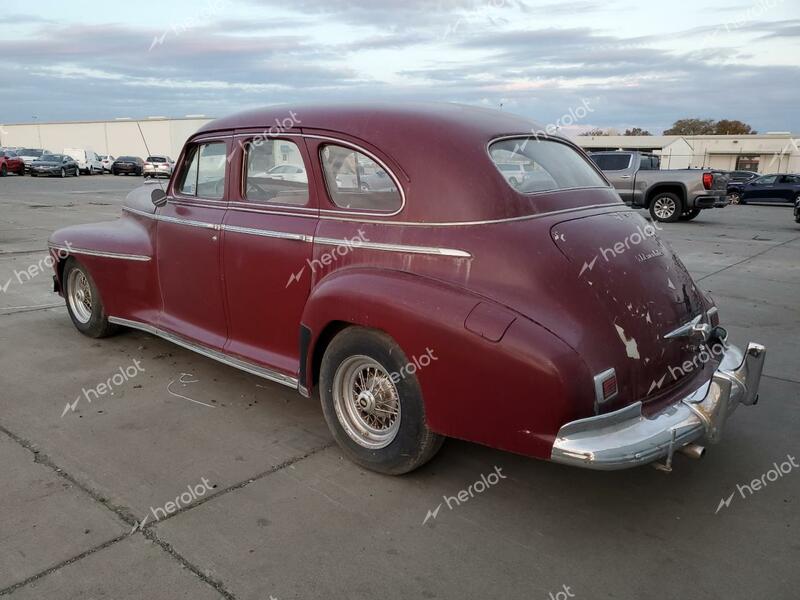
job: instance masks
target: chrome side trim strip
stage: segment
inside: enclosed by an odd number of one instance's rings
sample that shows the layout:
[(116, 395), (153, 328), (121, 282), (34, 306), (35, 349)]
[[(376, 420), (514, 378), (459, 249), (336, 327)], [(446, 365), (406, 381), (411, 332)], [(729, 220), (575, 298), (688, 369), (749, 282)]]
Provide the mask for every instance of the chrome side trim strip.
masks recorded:
[(472, 255), (468, 252), (461, 250), (447, 248), (416, 246), (371, 242), (358, 240), (356, 241), (341, 239), (320, 237), (316, 237), (313, 242), (323, 245), (327, 245), (340, 246), (345, 245), (349, 247), (360, 248), (365, 248), (383, 251), (433, 255), (438, 256), (445, 256), (463, 258), (472, 258)]
[(283, 232), (228, 225), (222, 225), (222, 230), (228, 232), (272, 238), (284, 239), (300, 241), (308, 243), (312, 243), (314, 240), (313, 236)]
[(406, 245), (375, 242), (358, 241), (354, 243), (352, 240), (335, 238), (320, 237), (277, 231), (229, 225), (215, 225), (189, 220), (148, 213), (124, 206), (124, 210), (149, 218), (179, 224), (255, 236), (299, 241), (307, 243), (317, 243), (322, 245), (337, 246), (361, 247), (374, 250), (462, 258), (472, 258), (472, 254), (463, 250), (447, 248)]
[(319, 219), (342, 221), (351, 221), (363, 223), (380, 224), (395, 226), (426, 227), (460, 227), (506, 223), (536, 219), (600, 208), (614, 209), (619, 212), (633, 212), (631, 208), (620, 202), (615, 202), (577, 207), (521, 216), (487, 220), (455, 222), (408, 222), (376, 220), (353, 218), (345, 218), (341, 216), (334, 216), (323, 214), (319, 215)]
[(117, 317), (109, 316), (108, 322), (139, 330), (149, 333), (192, 351), (222, 363), (291, 388), (298, 389), (298, 379), (225, 354), (188, 340), (178, 335), (166, 331), (149, 324)]
[(123, 260), (147, 262), (151, 260), (150, 256), (126, 254), (77, 248), (48, 244), (48, 248), (67, 254), (84, 255)]

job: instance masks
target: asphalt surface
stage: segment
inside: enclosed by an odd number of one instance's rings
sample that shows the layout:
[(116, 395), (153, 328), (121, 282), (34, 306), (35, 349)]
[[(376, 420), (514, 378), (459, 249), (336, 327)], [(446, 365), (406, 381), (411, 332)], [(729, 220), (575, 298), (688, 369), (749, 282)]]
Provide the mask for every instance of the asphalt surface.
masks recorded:
[[(100, 341), (83, 337), (73, 328), (43, 262), (48, 234), (60, 226), (118, 218), (121, 199), (141, 178), (100, 176), (64, 180), (11, 177), (0, 180), (0, 335), (0, 595), (19, 599), (234, 598), (251, 600), (460, 598), (546, 599), (741, 598), (796, 599), (800, 582), (800, 468), (800, 440), (800, 230), (787, 206), (743, 206), (705, 212), (693, 222), (666, 225), (663, 236), (671, 242), (703, 288), (714, 294), (734, 343), (760, 341), (769, 347), (759, 406), (741, 408), (728, 424), (727, 437), (700, 462), (678, 455), (671, 475), (646, 467), (612, 474), (578, 470), (450, 440), (436, 459), (418, 472), (399, 478), (368, 473), (344, 459), (329, 435), (317, 402), (139, 332), (130, 332)], [(496, 484), (460, 503), (450, 499), (484, 476)], [(129, 377), (90, 403), (85, 399), (123, 368)], [(763, 479), (751, 493), (740, 486)], [(24, 269), (35, 274), (29, 281), (17, 274)]]

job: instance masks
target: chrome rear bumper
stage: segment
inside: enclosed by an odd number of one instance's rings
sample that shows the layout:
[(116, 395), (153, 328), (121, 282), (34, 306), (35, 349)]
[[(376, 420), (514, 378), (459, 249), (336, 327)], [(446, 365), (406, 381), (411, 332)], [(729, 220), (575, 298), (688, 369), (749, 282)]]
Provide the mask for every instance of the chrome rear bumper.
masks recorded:
[(711, 379), (685, 398), (648, 417), (642, 414), (642, 403), (638, 402), (614, 412), (565, 424), (559, 431), (552, 450), (551, 461), (598, 470), (618, 470), (652, 462), (665, 457), (671, 458), (675, 451), (701, 438), (706, 438), (711, 444), (721, 440), (727, 418), (734, 412), (739, 404), (754, 405), (758, 399), (758, 390), (766, 353), (765, 347), (751, 342), (745, 352), (734, 346), (728, 346), (719, 367)]

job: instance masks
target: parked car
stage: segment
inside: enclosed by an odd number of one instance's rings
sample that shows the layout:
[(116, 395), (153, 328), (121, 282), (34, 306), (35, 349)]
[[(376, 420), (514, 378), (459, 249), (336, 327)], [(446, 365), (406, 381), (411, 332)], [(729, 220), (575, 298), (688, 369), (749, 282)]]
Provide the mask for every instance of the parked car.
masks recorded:
[[(279, 141), (301, 157), (309, 180), (305, 183), (275, 179), (249, 167), (273, 160), (272, 145), (253, 144), (242, 131), (260, 132), (288, 109), (277, 107), (243, 113), (206, 124), (187, 141), (166, 190), (144, 185), (129, 194), (118, 221), (62, 228), (50, 236), (55, 288), (65, 299), (70, 317), (79, 332), (98, 339), (125, 327), (142, 330), (310, 396), (318, 388), (325, 419), (345, 454), (363, 467), (394, 475), (415, 469), (433, 457), (447, 436), (526, 455), (592, 469), (620, 469), (663, 459), (667, 469), (675, 452), (700, 457), (700, 440), (718, 441), (726, 419), (739, 404), (755, 405), (766, 350), (751, 343), (744, 352), (729, 343), (716, 306), (648, 221), (626, 206), (589, 157), (569, 139), (556, 136), (525, 144), (536, 124), (504, 112), (449, 105), (297, 107), (304, 126), (281, 132)], [(389, 191), (365, 191), (340, 174), (359, 164), (387, 175), (395, 186)], [(529, 192), (513, 188), (497, 165), (515, 161), (547, 173)]]
[(59, 176), (63, 178), (69, 175), (80, 176), (80, 169), (78, 163), (70, 156), (59, 154), (45, 154), (31, 163), (30, 171), (31, 177), (44, 176)]
[(102, 174), (103, 170), (102, 163), (99, 156), (91, 150), (75, 148), (65, 148), (63, 154), (72, 158), (76, 161), (82, 174), (93, 175), (96, 173)]
[(800, 198), (799, 198), (795, 200), (794, 211), (794, 215), (796, 223), (800, 223)]
[(728, 177), (721, 171), (692, 169), (678, 170), (661, 170), (659, 157), (647, 153), (617, 151), (613, 152), (592, 152), (589, 157), (600, 167), (619, 193), (623, 201), (633, 207), (648, 209), (653, 219), (662, 222), (674, 222), (680, 220), (691, 220), (698, 216), (703, 209), (720, 208), (728, 205), (727, 192)]
[(308, 176), (303, 166), (301, 166), (290, 164), (282, 164), (272, 167), (267, 171), (267, 175), (270, 179), (290, 181), (301, 182), (308, 182)]
[(171, 177), (174, 169), (174, 162), (170, 157), (162, 155), (154, 155), (152, 156), (148, 156), (144, 162), (143, 171), (145, 177), (157, 178), (161, 176)]
[(5, 150), (0, 153), (0, 177), (4, 177), (9, 173), (15, 173), (19, 175), (24, 175), (25, 171), (25, 167), (23, 159), (18, 156), (15, 151)]
[(529, 175), (522, 164), (516, 163), (499, 163), (498, 167), (511, 186), (517, 188), (520, 186), (528, 179)]
[(38, 159), (45, 154), (51, 154), (49, 151), (41, 149), (24, 148), (17, 151), (17, 155), (22, 158), (25, 166), (25, 171), (28, 172), (33, 161)]
[(795, 203), (800, 197), (800, 175), (794, 174), (772, 174), (759, 177), (747, 183), (742, 188), (736, 203), (745, 204), (751, 201), (760, 202), (784, 202)]
[(111, 155), (100, 155), (100, 160), (102, 167), (103, 173), (112, 173), (112, 166), (115, 160), (115, 157)]
[(112, 165), (111, 170), (114, 175), (125, 175), (132, 174), (142, 176), (144, 169), (144, 161), (140, 157), (130, 156), (123, 156), (116, 159)]
[(727, 190), (728, 198), (731, 204), (738, 204), (741, 196), (741, 192), (745, 184), (755, 179), (760, 176), (757, 172), (747, 171), (733, 171), (728, 172), (729, 180)]

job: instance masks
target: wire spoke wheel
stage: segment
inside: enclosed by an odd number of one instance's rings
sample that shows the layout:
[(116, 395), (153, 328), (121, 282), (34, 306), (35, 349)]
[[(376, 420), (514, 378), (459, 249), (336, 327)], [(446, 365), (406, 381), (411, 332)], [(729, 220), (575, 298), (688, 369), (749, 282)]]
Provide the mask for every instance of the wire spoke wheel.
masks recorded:
[(338, 419), (348, 436), (364, 448), (375, 450), (384, 448), (393, 442), (398, 432), (401, 418), (400, 398), (396, 387), (389, 374), (379, 363), (366, 355), (352, 356), (343, 362), (336, 371), (333, 384), (333, 395), (334, 405)]
[(67, 283), (67, 299), (73, 314), (79, 322), (85, 324), (89, 322), (93, 313), (93, 299), (91, 286), (86, 275), (81, 269), (76, 268), (70, 271)]

